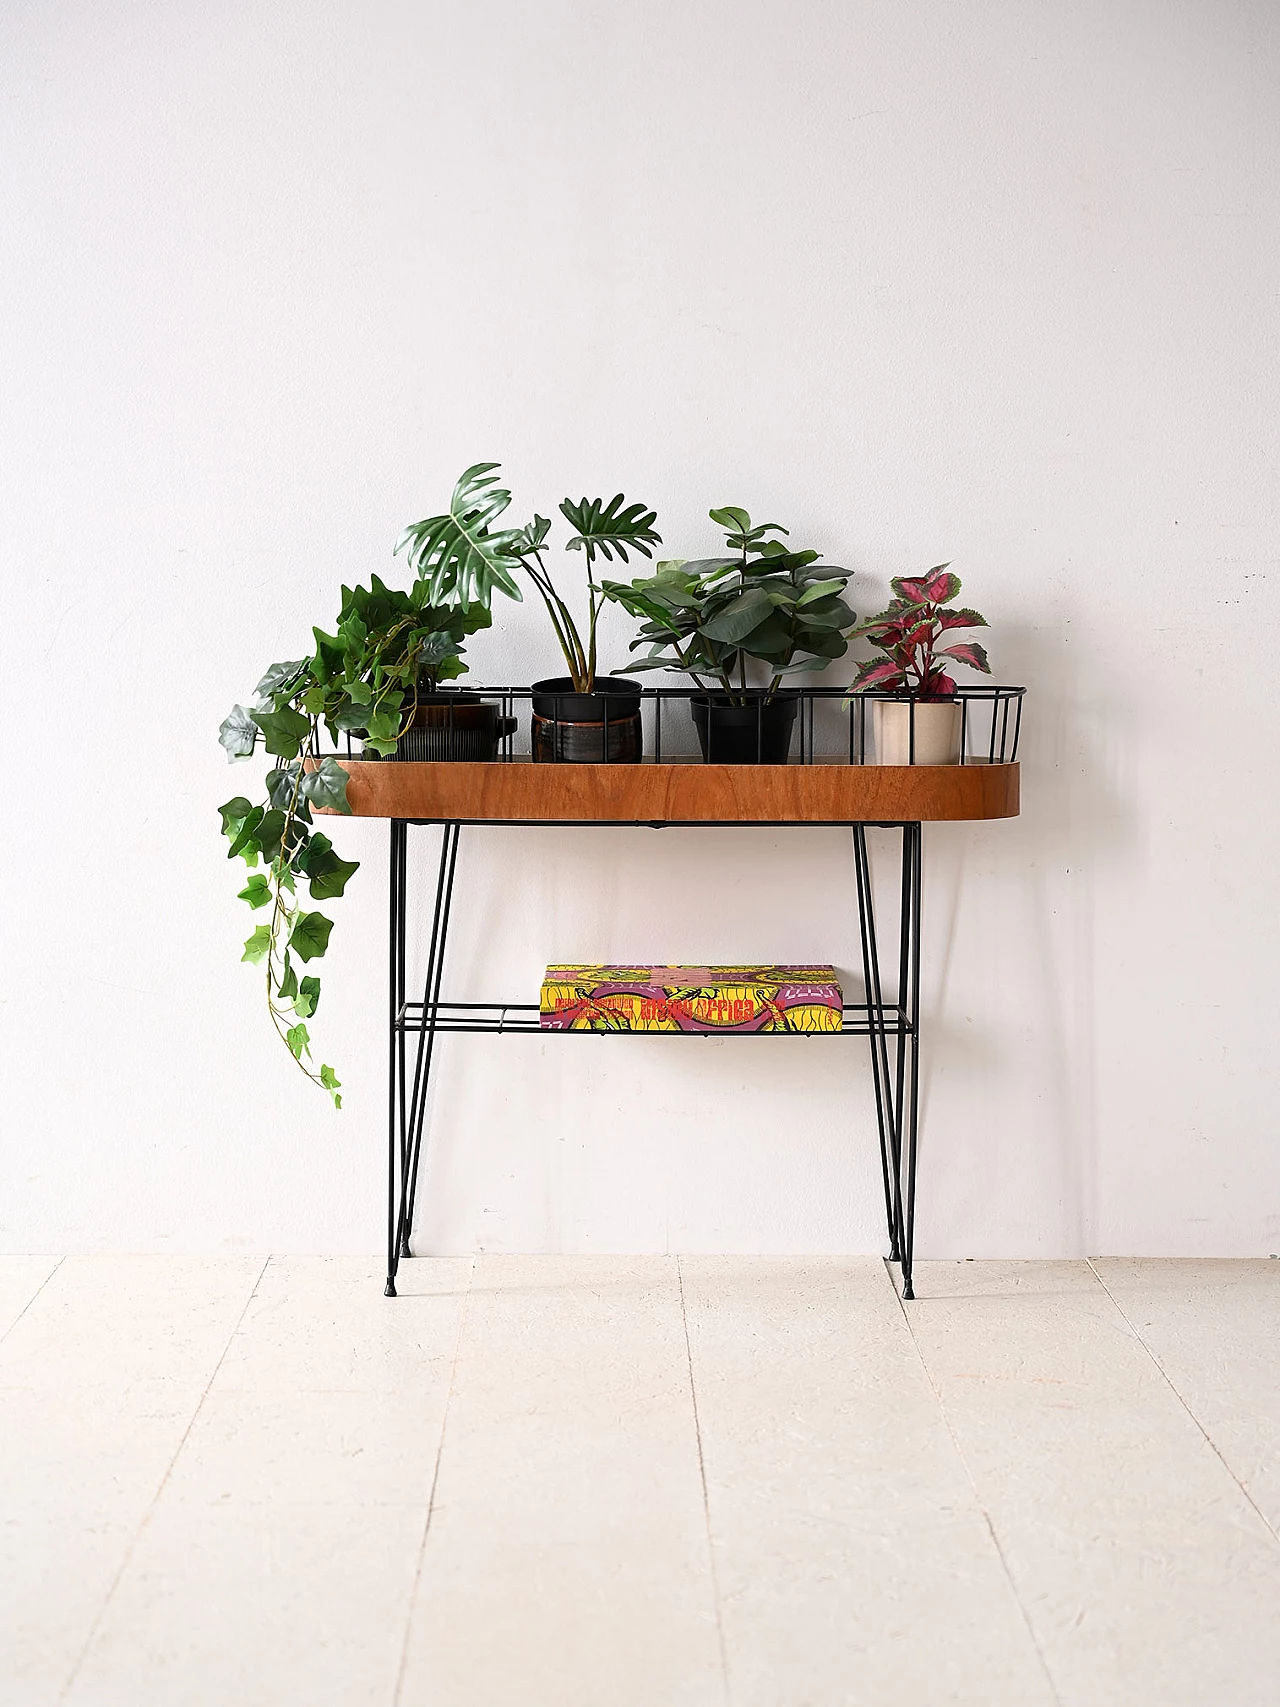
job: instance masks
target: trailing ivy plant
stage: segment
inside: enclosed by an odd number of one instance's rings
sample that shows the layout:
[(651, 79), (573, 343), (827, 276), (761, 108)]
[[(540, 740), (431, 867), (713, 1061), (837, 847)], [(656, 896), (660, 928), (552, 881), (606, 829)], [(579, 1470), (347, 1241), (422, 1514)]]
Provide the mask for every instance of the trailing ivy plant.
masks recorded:
[(723, 528), (733, 556), (659, 562), (654, 576), (625, 583), (604, 581), (602, 592), (644, 623), (632, 649), (648, 645), (649, 653), (630, 667), (640, 670), (663, 668), (688, 673), (704, 689), (713, 678), (733, 702), (742, 703), (748, 691), (748, 662), (762, 663), (767, 673), (766, 697), (771, 697), (791, 674), (822, 669), (847, 651), (847, 635), (857, 618), (842, 596), (850, 577), (847, 570), (821, 563), (819, 551), (793, 549), (769, 535), (789, 532), (778, 523), (753, 524), (749, 513), (736, 505), (710, 510), (710, 518)]
[(314, 807), (349, 815), (346, 771), (333, 755), (319, 752), (322, 726), (333, 744), (342, 733), (362, 737), (365, 749), (389, 757), (412, 717), (418, 694), (466, 672), (460, 655), (465, 637), (490, 624), (486, 604), (442, 607), (430, 603), (428, 583), (419, 579), (408, 593), (389, 587), (374, 575), (369, 587), (344, 588), (335, 633), (314, 629), (315, 650), (308, 658), (273, 664), (258, 684), (254, 706), (236, 705), (220, 727), (219, 740), (232, 761), (251, 759), (260, 740), (274, 762), (265, 779), (266, 798), (256, 804), (238, 795), (219, 808), (230, 858), (242, 857), (250, 874), (238, 897), (264, 918), (246, 939), (242, 960), (261, 969), (271, 1022), (303, 1072), (341, 1107), (340, 1082), (330, 1064), (313, 1065), (309, 1027), (322, 993), (318, 976), (302, 970), (325, 955), (333, 926), (329, 916), (304, 901), (322, 902), (340, 898), (360, 862), (342, 860), (328, 836), (314, 827)]
[(557, 589), (544, 561), (552, 521), (535, 513), (533, 522), (516, 529), (496, 526), (511, 504), (511, 492), (497, 485), (498, 463), (486, 462), (470, 466), (458, 480), (447, 514), (427, 518), (406, 529), (395, 549), (408, 551), (408, 560), (435, 603), (488, 606), (495, 590), (519, 601), (523, 596), (513, 573), (519, 569), (531, 580), (544, 604), (576, 692), (592, 691), (597, 669), (597, 631), (601, 590), (595, 582), (596, 557), (628, 563), (630, 550), (649, 558), (661, 537), (654, 529), (656, 512), (617, 494), (612, 500), (564, 499), (558, 509), (575, 531), (564, 549), (584, 551), (588, 609), (585, 641), (570, 608)]

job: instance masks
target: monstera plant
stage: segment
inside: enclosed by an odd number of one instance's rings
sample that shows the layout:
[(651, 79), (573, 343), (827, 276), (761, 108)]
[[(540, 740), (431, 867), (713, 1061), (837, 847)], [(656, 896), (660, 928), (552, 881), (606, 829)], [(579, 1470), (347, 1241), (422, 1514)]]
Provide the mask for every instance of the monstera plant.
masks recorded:
[(497, 484), (499, 463), (487, 462), (470, 466), (458, 479), (447, 514), (430, 517), (406, 529), (395, 549), (407, 551), (409, 562), (435, 602), (488, 607), (496, 590), (518, 601), (523, 598), (515, 573), (527, 575), (545, 605), (575, 693), (591, 693), (596, 685), (599, 591), (595, 581), (595, 559), (628, 561), (632, 550), (647, 558), (661, 541), (653, 526), (657, 513), (618, 494), (611, 501), (564, 498), (558, 509), (574, 531), (564, 548), (584, 552), (588, 611), (585, 640), (568, 604), (558, 591), (545, 561), (552, 521), (535, 513), (532, 522), (517, 528), (497, 526), (511, 504), (511, 493)]
[(307, 658), (273, 664), (259, 683), (253, 707), (236, 705), (220, 728), (220, 741), (232, 761), (251, 759), (260, 741), (273, 762), (265, 777), (265, 798), (256, 803), (239, 795), (219, 808), (231, 858), (242, 857), (250, 873), (238, 897), (263, 918), (245, 942), (242, 959), (261, 970), (271, 1022), (304, 1073), (341, 1105), (340, 1082), (330, 1064), (313, 1064), (308, 1023), (320, 1002), (320, 978), (303, 970), (326, 953), (332, 928), (330, 917), (303, 901), (322, 902), (341, 897), (359, 862), (344, 860), (314, 823), (313, 807), (348, 813), (347, 773), (332, 754), (320, 755), (321, 727), (334, 743), (342, 733), (360, 736), (367, 751), (390, 756), (415, 708), (418, 693), (466, 672), (460, 655), (465, 637), (491, 622), (484, 603), (444, 607), (430, 603), (428, 585), (419, 579), (410, 592), (390, 588), (374, 575), (369, 587), (344, 588), (335, 633), (314, 629), (315, 651)]

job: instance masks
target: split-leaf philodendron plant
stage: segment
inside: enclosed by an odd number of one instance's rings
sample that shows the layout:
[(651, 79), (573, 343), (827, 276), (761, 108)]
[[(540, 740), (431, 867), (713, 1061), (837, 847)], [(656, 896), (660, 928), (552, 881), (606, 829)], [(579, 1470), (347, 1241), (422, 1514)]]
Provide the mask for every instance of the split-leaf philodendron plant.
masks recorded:
[(266, 917), (245, 942), (242, 960), (263, 969), (269, 1017), (301, 1069), (341, 1107), (340, 1083), (330, 1064), (313, 1065), (308, 1024), (320, 998), (320, 979), (298, 970), (325, 955), (333, 921), (301, 900), (303, 884), (313, 902), (340, 898), (359, 862), (343, 860), (313, 821), (313, 807), (348, 814), (347, 773), (333, 755), (320, 755), (319, 731), (359, 736), (366, 750), (389, 757), (413, 718), (417, 697), (466, 672), (461, 656), (465, 637), (490, 625), (493, 591), (522, 598), (512, 573), (523, 569), (543, 597), (577, 690), (588, 692), (594, 683), (599, 590), (594, 581), (595, 555), (627, 562), (629, 549), (650, 557), (656, 513), (626, 499), (563, 501), (560, 510), (576, 531), (565, 547), (585, 552), (590, 607), (586, 643), (542, 563), (551, 521), (538, 515), (523, 528), (493, 528), (511, 504), (510, 494), (496, 485), (497, 463), (479, 463), (462, 473), (447, 512), (407, 529), (395, 550), (406, 549), (417, 578), (408, 592), (387, 586), (375, 575), (369, 587), (344, 588), (335, 634), (314, 629), (315, 651), (307, 658), (273, 664), (259, 683), (253, 707), (236, 705), (220, 727), (220, 741), (232, 761), (252, 758), (259, 741), (275, 762), (265, 777), (266, 798), (256, 804), (239, 795), (219, 808), (231, 858), (242, 857), (250, 875), (238, 898)]
[(407, 529), (396, 546), (397, 552), (407, 549), (409, 564), (428, 587), (433, 603), (489, 604), (495, 589), (518, 601), (523, 597), (512, 572), (518, 568), (528, 576), (543, 600), (575, 690), (589, 693), (595, 686), (600, 589), (594, 579), (596, 556), (627, 563), (630, 549), (651, 558), (651, 547), (662, 542), (653, 526), (657, 513), (618, 494), (611, 501), (564, 498), (558, 509), (575, 531), (564, 549), (584, 551), (589, 615), (585, 642), (566, 601), (561, 597), (543, 560), (552, 522), (535, 512), (533, 521), (520, 528), (493, 528), (511, 504), (511, 494), (496, 484), (499, 463), (480, 463), (466, 470), (456, 485), (448, 514), (425, 519)]

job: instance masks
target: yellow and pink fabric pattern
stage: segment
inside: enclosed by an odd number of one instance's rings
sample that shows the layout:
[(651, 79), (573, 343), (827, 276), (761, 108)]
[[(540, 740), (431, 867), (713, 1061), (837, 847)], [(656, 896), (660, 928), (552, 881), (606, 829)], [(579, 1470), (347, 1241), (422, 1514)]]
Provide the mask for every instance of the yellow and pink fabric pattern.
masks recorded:
[(841, 1031), (843, 995), (832, 966), (753, 965), (746, 967), (597, 965), (548, 965), (540, 996), (540, 1028), (549, 1030), (714, 1033), (789, 1032), (799, 1034)]

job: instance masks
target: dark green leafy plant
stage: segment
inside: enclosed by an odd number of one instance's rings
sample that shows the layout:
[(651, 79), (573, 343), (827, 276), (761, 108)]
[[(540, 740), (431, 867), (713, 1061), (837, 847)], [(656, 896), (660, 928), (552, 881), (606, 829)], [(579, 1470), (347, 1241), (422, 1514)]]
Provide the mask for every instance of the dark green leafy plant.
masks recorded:
[(638, 670), (663, 668), (688, 673), (704, 688), (713, 680), (737, 703), (749, 692), (748, 662), (755, 661), (767, 670), (766, 697), (771, 697), (791, 674), (822, 669), (847, 651), (847, 635), (857, 618), (842, 596), (850, 577), (841, 567), (821, 564), (817, 550), (793, 550), (769, 535), (789, 533), (779, 523), (753, 525), (749, 513), (735, 505), (710, 510), (710, 518), (726, 530), (726, 542), (736, 556), (659, 562), (655, 576), (626, 583), (604, 581), (601, 591), (644, 624), (632, 647), (649, 646), (648, 655), (630, 666)]
[(594, 579), (596, 556), (628, 563), (630, 550), (649, 558), (660, 537), (653, 527), (657, 513), (618, 494), (611, 500), (563, 500), (558, 508), (575, 532), (564, 548), (585, 553), (588, 606), (587, 634), (585, 642), (570, 608), (557, 590), (544, 561), (551, 521), (539, 515), (522, 528), (494, 527), (511, 505), (511, 492), (497, 485), (498, 463), (487, 462), (467, 468), (456, 485), (448, 513), (426, 519), (406, 529), (395, 549), (408, 552), (408, 561), (436, 604), (487, 605), (496, 589), (517, 600), (523, 598), (512, 571), (523, 569), (543, 600), (575, 690), (589, 693), (595, 684), (600, 590)]
[(347, 773), (334, 756), (319, 754), (321, 725), (335, 742), (341, 733), (361, 736), (366, 749), (387, 757), (412, 717), (418, 694), (466, 672), (460, 655), (465, 637), (491, 623), (484, 603), (442, 608), (429, 602), (429, 586), (420, 579), (408, 593), (388, 587), (374, 575), (370, 587), (345, 588), (335, 634), (314, 629), (315, 651), (309, 658), (273, 664), (260, 681), (254, 707), (234, 706), (218, 734), (230, 760), (251, 759), (259, 740), (276, 762), (265, 777), (266, 800), (257, 804), (239, 795), (219, 808), (231, 858), (242, 857), (251, 874), (239, 895), (253, 911), (268, 910), (247, 940), (241, 959), (264, 970), (267, 1002), (272, 1022), (303, 1072), (341, 1104), (339, 1081), (330, 1065), (312, 1066), (308, 1024), (320, 1002), (320, 978), (298, 972), (327, 951), (333, 921), (320, 911), (308, 909), (300, 896), (305, 884), (311, 902), (340, 898), (360, 862), (342, 860), (328, 837), (314, 828), (313, 807), (348, 814)]

